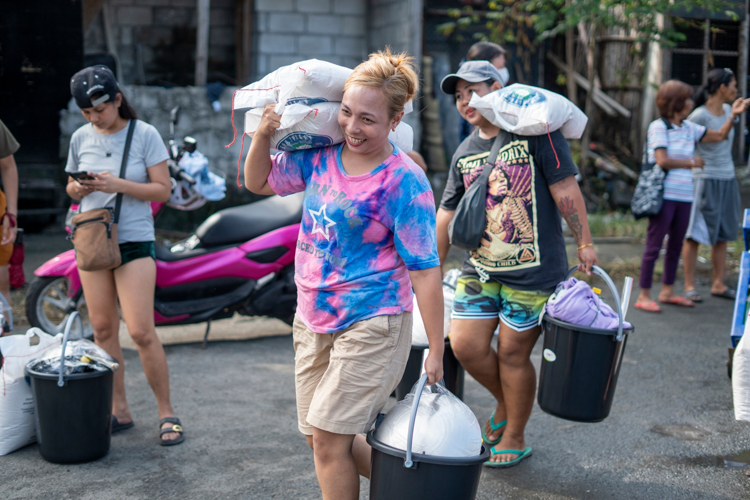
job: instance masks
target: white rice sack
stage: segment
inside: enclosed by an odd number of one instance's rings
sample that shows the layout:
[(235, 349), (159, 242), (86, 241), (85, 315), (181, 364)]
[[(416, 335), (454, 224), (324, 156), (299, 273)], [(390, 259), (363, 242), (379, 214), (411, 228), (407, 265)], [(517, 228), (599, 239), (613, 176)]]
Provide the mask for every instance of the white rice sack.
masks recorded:
[(750, 421), (750, 317), (746, 322), (745, 331), (734, 351), (732, 366), (732, 378), (733, 398), (735, 414), (735, 420)]
[(36, 442), (35, 415), (35, 404), (32, 391), (25, 379), (24, 369), (27, 363), (32, 361), (43, 355), (49, 349), (61, 343), (62, 334), (55, 336), (50, 335), (37, 328), (30, 328), (25, 335), (12, 335), (0, 338), (0, 351), (4, 357), (0, 375), (2, 386), (0, 393), (0, 455), (4, 455), (32, 443)]
[(283, 102), (284, 105), (301, 104), (310, 105), (323, 102), (342, 101), (344, 85), (352, 70), (329, 62), (311, 59), (280, 68), (259, 81), (237, 90), (232, 107), (236, 109), (263, 107), (267, 104)]
[[(311, 59), (292, 64), (278, 69), (257, 82), (237, 90), (233, 102), (233, 109), (238, 109), (263, 107), (268, 104), (282, 104), (276, 108), (278, 113), (285, 107), (294, 104), (303, 104), (309, 106), (324, 102), (340, 102), (343, 97), (345, 83), (353, 70), (339, 65), (315, 59)], [(405, 105), (405, 112), (409, 113), (414, 109), (411, 101)]]
[[(293, 151), (330, 146), (344, 142), (344, 137), (338, 122), (339, 102), (322, 102), (311, 106), (296, 104), (286, 106), (281, 115), (281, 127), (271, 136), (271, 148), (283, 151)], [(410, 126), (405, 123), (401, 122), (395, 131), (391, 131), (389, 138), (396, 144), (398, 148), (407, 153), (413, 150), (413, 131)], [(257, 129), (263, 113), (263, 108), (254, 108), (245, 113), (245, 133), (252, 135)]]
[(566, 98), (556, 93), (536, 87), (520, 84), (513, 84), (481, 97), (474, 93), (468, 105), (478, 110), (480, 114), (494, 125), (512, 133), (531, 136), (542, 135), (559, 129), (566, 139), (580, 139), (587, 124), (588, 119), (582, 111)]

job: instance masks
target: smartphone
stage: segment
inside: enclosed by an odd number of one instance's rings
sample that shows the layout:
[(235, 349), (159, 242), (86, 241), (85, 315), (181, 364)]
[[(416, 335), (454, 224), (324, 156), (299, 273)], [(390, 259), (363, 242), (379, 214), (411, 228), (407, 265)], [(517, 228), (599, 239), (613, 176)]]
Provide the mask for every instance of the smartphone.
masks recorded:
[(68, 175), (73, 178), (77, 181), (84, 180), (96, 180), (96, 178), (92, 176), (87, 172), (72, 172), (68, 173)]

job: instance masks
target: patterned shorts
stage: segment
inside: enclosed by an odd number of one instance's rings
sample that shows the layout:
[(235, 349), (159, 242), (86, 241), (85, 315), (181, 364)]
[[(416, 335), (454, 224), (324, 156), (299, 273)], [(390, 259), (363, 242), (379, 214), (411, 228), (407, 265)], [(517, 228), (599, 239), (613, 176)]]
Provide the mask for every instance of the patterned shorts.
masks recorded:
[(483, 283), (476, 277), (463, 275), (458, 280), (451, 318), (456, 319), (482, 319), (497, 318), (512, 329), (519, 332), (531, 329), (537, 326), (540, 315), (547, 300), (554, 290), (542, 291), (526, 291), (516, 290), (494, 281)]

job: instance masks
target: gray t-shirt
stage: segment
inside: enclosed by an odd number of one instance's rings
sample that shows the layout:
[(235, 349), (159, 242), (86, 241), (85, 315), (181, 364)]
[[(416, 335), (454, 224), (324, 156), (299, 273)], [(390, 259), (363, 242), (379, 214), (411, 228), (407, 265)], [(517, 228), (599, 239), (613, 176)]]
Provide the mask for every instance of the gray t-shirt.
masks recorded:
[[(128, 126), (114, 134), (106, 135), (96, 132), (91, 124), (86, 124), (72, 134), (65, 172), (102, 172), (106, 170), (119, 177)], [(168, 152), (157, 130), (151, 125), (138, 120), (133, 135), (125, 176), (127, 180), (140, 183), (149, 183), (147, 168), (155, 166), (169, 158)], [(148, 241), (154, 241), (154, 223), (149, 201), (140, 200), (124, 194), (118, 224), (118, 243)], [(96, 191), (86, 196), (81, 201), (81, 212), (115, 205), (115, 195)]]
[[(711, 179), (735, 179), (734, 162), (732, 156), (732, 146), (735, 132), (733, 127), (727, 139), (720, 142), (708, 143), (700, 142), (696, 143), (695, 154), (703, 158), (706, 166), (702, 169), (693, 169), (693, 177)], [(715, 116), (704, 106), (697, 107), (686, 119), (702, 125), (711, 130), (719, 130), (731, 116), (731, 107), (728, 103), (723, 105), (724, 112), (723, 116)]]

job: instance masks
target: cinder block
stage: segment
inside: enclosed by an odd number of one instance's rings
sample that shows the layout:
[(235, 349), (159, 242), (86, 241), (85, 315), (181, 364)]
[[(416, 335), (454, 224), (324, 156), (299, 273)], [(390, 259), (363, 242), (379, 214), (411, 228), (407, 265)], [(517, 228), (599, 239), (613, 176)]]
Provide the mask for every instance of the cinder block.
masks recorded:
[(298, 40), (298, 52), (301, 54), (313, 56), (326, 56), (333, 53), (333, 46), (331, 37), (318, 35), (306, 35), (304, 36), (300, 36)]
[(123, 25), (147, 25), (152, 24), (154, 18), (153, 13), (153, 9), (148, 7), (120, 7), (117, 11), (118, 24)]
[(133, 35), (132, 37), (133, 28), (129, 26), (122, 26), (119, 28), (120, 40), (121, 45), (129, 45), (133, 44)]
[(254, 28), (257, 33), (262, 33), (269, 32), (268, 21), (270, 14), (268, 13), (256, 13), (254, 17), (255, 19), (255, 24)]
[(365, 60), (365, 56), (359, 57), (353, 57), (347, 56), (341, 58), (341, 65), (352, 69), (359, 65), (359, 64)]
[(365, 16), (343, 16), (341, 23), (342, 29), (341, 33), (344, 35), (359, 36), (365, 36), (367, 32), (366, 25), (366, 20)]
[(367, 0), (334, 0), (334, 5), (333, 12), (337, 14), (365, 15), (367, 10)]
[(132, 4), (139, 6), (170, 6), (170, 0), (134, 0)]
[(154, 25), (171, 26), (186, 26), (190, 24), (191, 18), (191, 11), (184, 8), (154, 8)]
[(215, 27), (210, 29), (209, 36), (209, 45), (226, 46), (234, 46), (235, 42), (235, 29), (231, 27)]
[(210, 19), (210, 26), (234, 26), (235, 22), (235, 15), (234, 10), (225, 8), (212, 8), (209, 15)]
[(255, 0), (255, 10), (258, 12), (293, 12), (293, 0)]
[[(298, 12), (311, 13), (327, 13), (331, 12), (331, 0), (296, 0), (296, 9)], [(352, 0), (355, 1), (359, 0)]]
[(270, 32), (275, 33), (305, 33), (305, 15), (293, 13), (269, 13), (268, 27)]
[(264, 54), (274, 55), (275, 54), (292, 54), (296, 53), (296, 44), (293, 36), (276, 34), (265, 33), (260, 35), (258, 47), (260, 52)]
[(266, 74), (276, 70), (283, 66), (287, 66), (294, 63), (299, 62), (302, 58), (296, 55), (271, 55), (269, 58), (269, 62), (268, 71), (262, 74), (261, 78)]
[(334, 54), (344, 56), (362, 57), (365, 53), (365, 42), (364, 38), (347, 36), (343, 36), (335, 38), (335, 47)]
[(150, 46), (167, 45), (172, 43), (172, 36), (173, 32), (171, 28), (166, 27), (148, 26), (135, 28), (135, 37), (139, 43)]
[(344, 25), (341, 16), (336, 16), (328, 14), (326, 15), (319, 15), (309, 14), (307, 21), (307, 32), (311, 34), (320, 34), (337, 35), (343, 32)]

